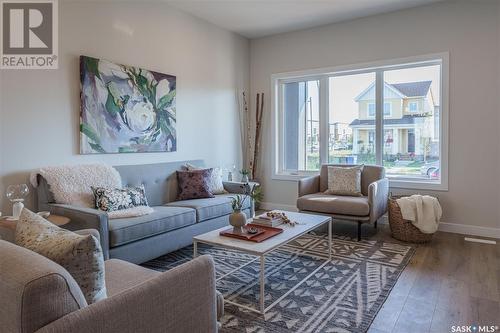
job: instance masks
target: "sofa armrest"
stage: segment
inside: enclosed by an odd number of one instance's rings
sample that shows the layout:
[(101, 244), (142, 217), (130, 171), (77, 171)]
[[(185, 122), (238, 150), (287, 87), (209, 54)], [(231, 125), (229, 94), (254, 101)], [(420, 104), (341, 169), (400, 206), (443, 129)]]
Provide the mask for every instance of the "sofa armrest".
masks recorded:
[(83, 229), (79, 230), (74, 230), (75, 233), (84, 236), (90, 235), (94, 236), (100, 243), (100, 236), (99, 232), (95, 229)]
[(305, 195), (310, 194), (316, 193), (320, 191), (320, 177), (321, 176), (317, 175), (311, 177), (303, 178), (298, 181), (298, 196), (301, 197)]
[(147, 280), (140, 284), (108, 298), (71, 313), (45, 326), (37, 332), (42, 333), (61, 333), (70, 332), (75, 333), (98, 332), (179, 332), (208, 333), (217, 332), (217, 313), (215, 281), (215, 270), (213, 260), (210, 256), (205, 255)]
[(248, 183), (232, 181), (223, 181), (223, 185), (225, 190), (230, 193), (235, 194), (244, 194), (251, 190), (254, 186), (259, 186), (259, 184), (255, 182), (248, 182)]
[(73, 231), (83, 229), (96, 229), (100, 235), (100, 241), (104, 257), (105, 260), (109, 259), (109, 229), (107, 213), (96, 209), (62, 204), (48, 204), (48, 208), (51, 214), (61, 215), (69, 218), (70, 222), (64, 225), (65, 228)]
[(385, 214), (387, 210), (387, 204), (389, 192), (389, 181), (386, 177), (370, 184), (368, 188), (368, 199), (370, 207), (370, 222), (374, 222), (378, 220), (381, 216)]

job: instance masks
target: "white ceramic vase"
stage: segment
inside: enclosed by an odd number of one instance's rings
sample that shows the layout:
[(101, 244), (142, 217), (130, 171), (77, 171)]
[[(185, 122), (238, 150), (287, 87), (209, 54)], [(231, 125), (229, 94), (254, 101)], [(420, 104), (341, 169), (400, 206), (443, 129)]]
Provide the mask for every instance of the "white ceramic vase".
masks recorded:
[(16, 201), (18, 202), (14, 202), (13, 207), (13, 214), (12, 219), (14, 220), (18, 220), (24, 207), (24, 205), (22, 201)]
[(242, 227), (246, 225), (246, 219), (247, 221), (246, 214), (245, 214), (239, 210), (235, 210), (234, 212), (230, 214), (229, 219), (230, 224), (233, 226), (233, 231), (236, 233), (242, 233)]

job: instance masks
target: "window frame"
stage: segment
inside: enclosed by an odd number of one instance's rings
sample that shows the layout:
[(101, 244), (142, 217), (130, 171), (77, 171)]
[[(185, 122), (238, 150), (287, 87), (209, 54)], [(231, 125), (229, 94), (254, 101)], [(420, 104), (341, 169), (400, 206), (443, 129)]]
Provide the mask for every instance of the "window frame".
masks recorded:
[[(408, 103), (408, 112), (411, 113), (419, 113), (418, 102), (416, 101), (411, 101), (409, 102)], [(415, 105), (415, 111), (411, 110), (411, 105)]]
[[(367, 102), (367, 118), (375, 118), (376, 116), (376, 103), (369, 102), (368, 104)], [(385, 102), (383, 103), (384, 107), (384, 116), (391, 117), (392, 115), (392, 103), (390, 102)], [(370, 112), (370, 106), (373, 105), (375, 109), (373, 115)], [(387, 115), (385, 112), (385, 105), (387, 105), (389, 106)]]
[[(367, 102), (367, 118), (375, 118), (376, 116), (376, 103), (369, 102), (368, 104)], [(370, 106), (372, 106), (373, 104), (373, 116), (371, 113)]]
[(295, 181), (313, 175), (319, 174), (319, 170), (311, 171), (282, 170), (283, 158), (282, 154), (283, 150), (283, 126), (277, 126), (283, 123), (283, 112), (280, 108), (282, 104), (283, 94), (282, 88), (284, 83), (308, 80), (320, 80), (319, 111), (320, 164), (328, 163), (328, 135), (329, 81), (330, 77), (343, 76), (351, 74), (374, 73), (376, 85), (376, 114), (375, 118), (376, 140), (376, 164), (381, 166), (384, 145), (383, 110), (384, 105), (383, 92), (383, 71), (437, 65), (441, 65), (440, 88), (440, 113), (439, 117), (440, 139), (440, 177), (439, 181), (428, 179), (417, 179), (400, 177), (388, 175), (391, 187), (396, 188), (448, 191), (448, 132), (449, 126), (448, 122), (449, 104), (449, 52), (438, 53), (349, 65), (273, 74), (271, 75), (272, 103), (271, 135), (272, 143), (272, 180), (290, 180)]

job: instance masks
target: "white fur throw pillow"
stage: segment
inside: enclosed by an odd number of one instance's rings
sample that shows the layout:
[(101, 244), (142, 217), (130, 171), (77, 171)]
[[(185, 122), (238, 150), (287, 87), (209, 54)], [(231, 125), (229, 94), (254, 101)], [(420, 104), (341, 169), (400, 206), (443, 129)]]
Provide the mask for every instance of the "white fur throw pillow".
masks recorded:
[[(208, 187), (209, 191), (213, 194), (223, 194), (228, 193), (224, 188), (223, 184), (223, 180), (222, 169), (217, 167), (215, 169), (214, 167), (209, 180)], [(188, 171), (196, 170), (200, 170), (205, 169), (193, 165), (189, 163), (186, 163), (185, 166)]]
[(46, 220), (42, 217), (26, 209), (23, 209), (15, 230), (15, 243), (18, 245), (40, 254), (53, 261), (65, 268), (78, 284), (88, 304), (107, 298), (106, 291), (104, 269), (104, 262), (102, 250), (99, 242), (94, 236), (90, 235), (83, 236), (61, 228)]
[(363, 168), (363, 164), (359, 166), (351, 167), (344, 167), (328, 166), (328, 188), (324, 193), (334, 195), (353, 196), (362, 196), (361, 187), (361, 173)]
[(118, 188), (122, 186), (121, 181), (121, 177), (117, 170), (111, 166), (100, 163), (95, 164), (89, 164), (66, 166), (55, 166), (42, 168), (32, 174), (30, 178), (34, 187), (39, 186), (35, 178), (38, 174), (44, 177), (48, 184), (56, 202), (62, 204), (67, 204), (86, 207), (90, 208), (94, 206), (94, 197), (91, 187), (95, 187)]

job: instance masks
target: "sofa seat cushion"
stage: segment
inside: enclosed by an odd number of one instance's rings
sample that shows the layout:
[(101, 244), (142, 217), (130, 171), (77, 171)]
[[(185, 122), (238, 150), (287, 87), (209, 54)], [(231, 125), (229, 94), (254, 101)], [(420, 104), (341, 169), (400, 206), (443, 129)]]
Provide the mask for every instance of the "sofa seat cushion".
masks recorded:
[[(231, 202), (231, 198), (235, 196), (235, 194), (220, 194), (222, 195), (217, 195), (213, 198), (196, 199), (176, 201), (168, 203), (167, 206), (183, 207), (187, 207), (195, 209), (197, 217), (197, 221), (200, 222), (212, 219), (223, 216), (228, 215), (232, 212)], [(250, 206), (250, 198), (246, 199), (244, 204), (243, 209), (248, 209)]]
[(109, 260), (105, 261), (105, 276), (108, 294), (108, 296), (113, 296), (123, 291), (134, 287), (149, 279), (161, 274), (159, 272), (142, 267), (122, 260), (114, 259)]
[(297, 206), (299, 210), (309, 211), (330, 214), (361, 216), (365, 216), (369, 215), (370, 207), (366, 196), (357, 197), (343, 196), (329, 195), (320, 192), (303, 196), (297, 199)]
[(109, 220), (109, 237), (110, 247), (114, 247), (152, 236), (158, 234), (164, 233), (196, 223), (196, 213), (194, 209), (186, 207), (177, 207), (155, 206), (153, 213), (146, 215), (136, 217), (116, 219)]

